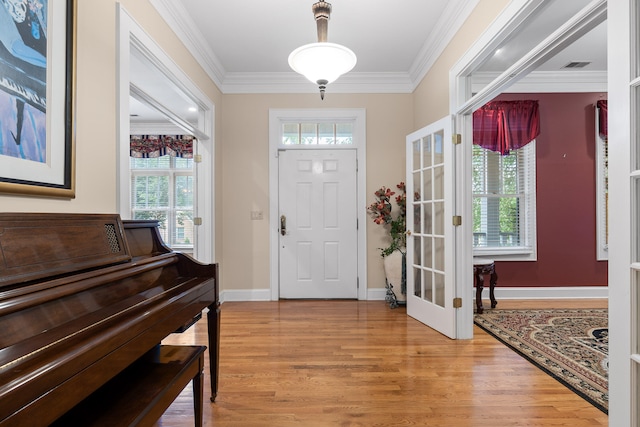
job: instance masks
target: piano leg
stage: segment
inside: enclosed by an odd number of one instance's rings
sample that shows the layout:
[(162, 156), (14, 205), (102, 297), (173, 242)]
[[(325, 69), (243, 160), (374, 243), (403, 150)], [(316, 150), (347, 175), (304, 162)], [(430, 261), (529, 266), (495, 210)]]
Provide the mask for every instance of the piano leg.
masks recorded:
[(209, 362), (210, 372), (211, 394), (210, 402), (214, 402), (216, 397), (218, 388), (219, 366), (219, 353), (220, 331), (220, 302), (216, 302), (208, 307), (207, 320), (209, 347)]

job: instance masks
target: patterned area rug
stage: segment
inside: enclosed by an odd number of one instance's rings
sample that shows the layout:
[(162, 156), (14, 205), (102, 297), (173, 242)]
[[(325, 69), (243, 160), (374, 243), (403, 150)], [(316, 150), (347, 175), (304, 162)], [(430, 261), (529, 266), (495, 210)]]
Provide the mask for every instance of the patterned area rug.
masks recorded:
[(482, 314), (476, 314), (474, 320), (477, 325), (527, 359), (602, 411), (608, 414), (608, 309), (578, 309), (504, 310), (487, 310)]

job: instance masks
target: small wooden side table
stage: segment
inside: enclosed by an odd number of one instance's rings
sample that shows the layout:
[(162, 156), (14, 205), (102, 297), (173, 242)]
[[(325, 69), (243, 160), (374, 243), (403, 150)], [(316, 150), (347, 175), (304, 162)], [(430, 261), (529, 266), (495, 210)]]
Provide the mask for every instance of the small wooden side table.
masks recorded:
[(494, 260), (490, 259), (473, 257), (473, 267), (476, 290), (476, 305), (478, 315), (483, 313), (482, 293), (484, 286), (484, 274), (490, 274), (490, 292), (491, 308), (495, 308), (497, 304), (494, 293), (494, 289), (496, 285), (498, 277), (496, 272)]

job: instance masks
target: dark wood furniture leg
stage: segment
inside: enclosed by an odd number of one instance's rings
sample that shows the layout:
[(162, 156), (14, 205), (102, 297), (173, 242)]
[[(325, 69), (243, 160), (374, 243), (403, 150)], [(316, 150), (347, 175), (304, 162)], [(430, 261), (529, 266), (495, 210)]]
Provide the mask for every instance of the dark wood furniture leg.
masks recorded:
[(219, 374), (219, 348), (220, 326), (220, 306), (219, 301), (208, 307), (207, 319), (209, 346), (209, 362), (210, 372), (211, 394), (210, 401), (214, 402), (217, 395)]
[(199, 360), (200, 365), (199, 370), (199, 374), (193, 377), (192, 381), (195, 424), (196, 427), (203, 427), (203, 409), (204, 381), (204, 359), (202, 356)]
[(478, 314), (482, 314), (483, 312), (482, 293), (484, 285), (484, 279), (482, 270), (482, 266), (474, 266), (474, 271), (476, 290), (476, 305)]
[(490, 294), (491, 308), (495, 308), (497, 304), (497, 301), (495, 297), (494, 290), (497, 283), (498, 276), (495, 270), (495, 264), (491, 264), (490, 279)]
[(483, 313), (482, 293), (484, 286), (484, 274), (490, 274), (490, 294), (491, 308), (495, 308), (497, 304), (497, 301), (495, 297), (495, 287), (497, 283), (498, 276), (495, 267), (495, 263), (490, 260), (479, 259), (475, 259), (473, 268), (476, 290), (476, 305), (478, 315)]

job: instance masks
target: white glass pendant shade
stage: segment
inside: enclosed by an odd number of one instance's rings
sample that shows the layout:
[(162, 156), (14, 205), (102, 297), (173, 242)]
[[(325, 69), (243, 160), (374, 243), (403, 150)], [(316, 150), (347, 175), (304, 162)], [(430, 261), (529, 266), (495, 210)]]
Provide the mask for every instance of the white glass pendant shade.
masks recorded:
[(339, 76), (348, 72), (356, 66), (357, 58), (353, 51), (341, 45), (327, 42), (318, 42), (301, 46), (292, 52), (289, 56), (288, 61), (291, 68), (298, 73), (303, 75), (312, 82), (317, 84), (321, 81), (326, 81), (325, 85), (337, 79)]

